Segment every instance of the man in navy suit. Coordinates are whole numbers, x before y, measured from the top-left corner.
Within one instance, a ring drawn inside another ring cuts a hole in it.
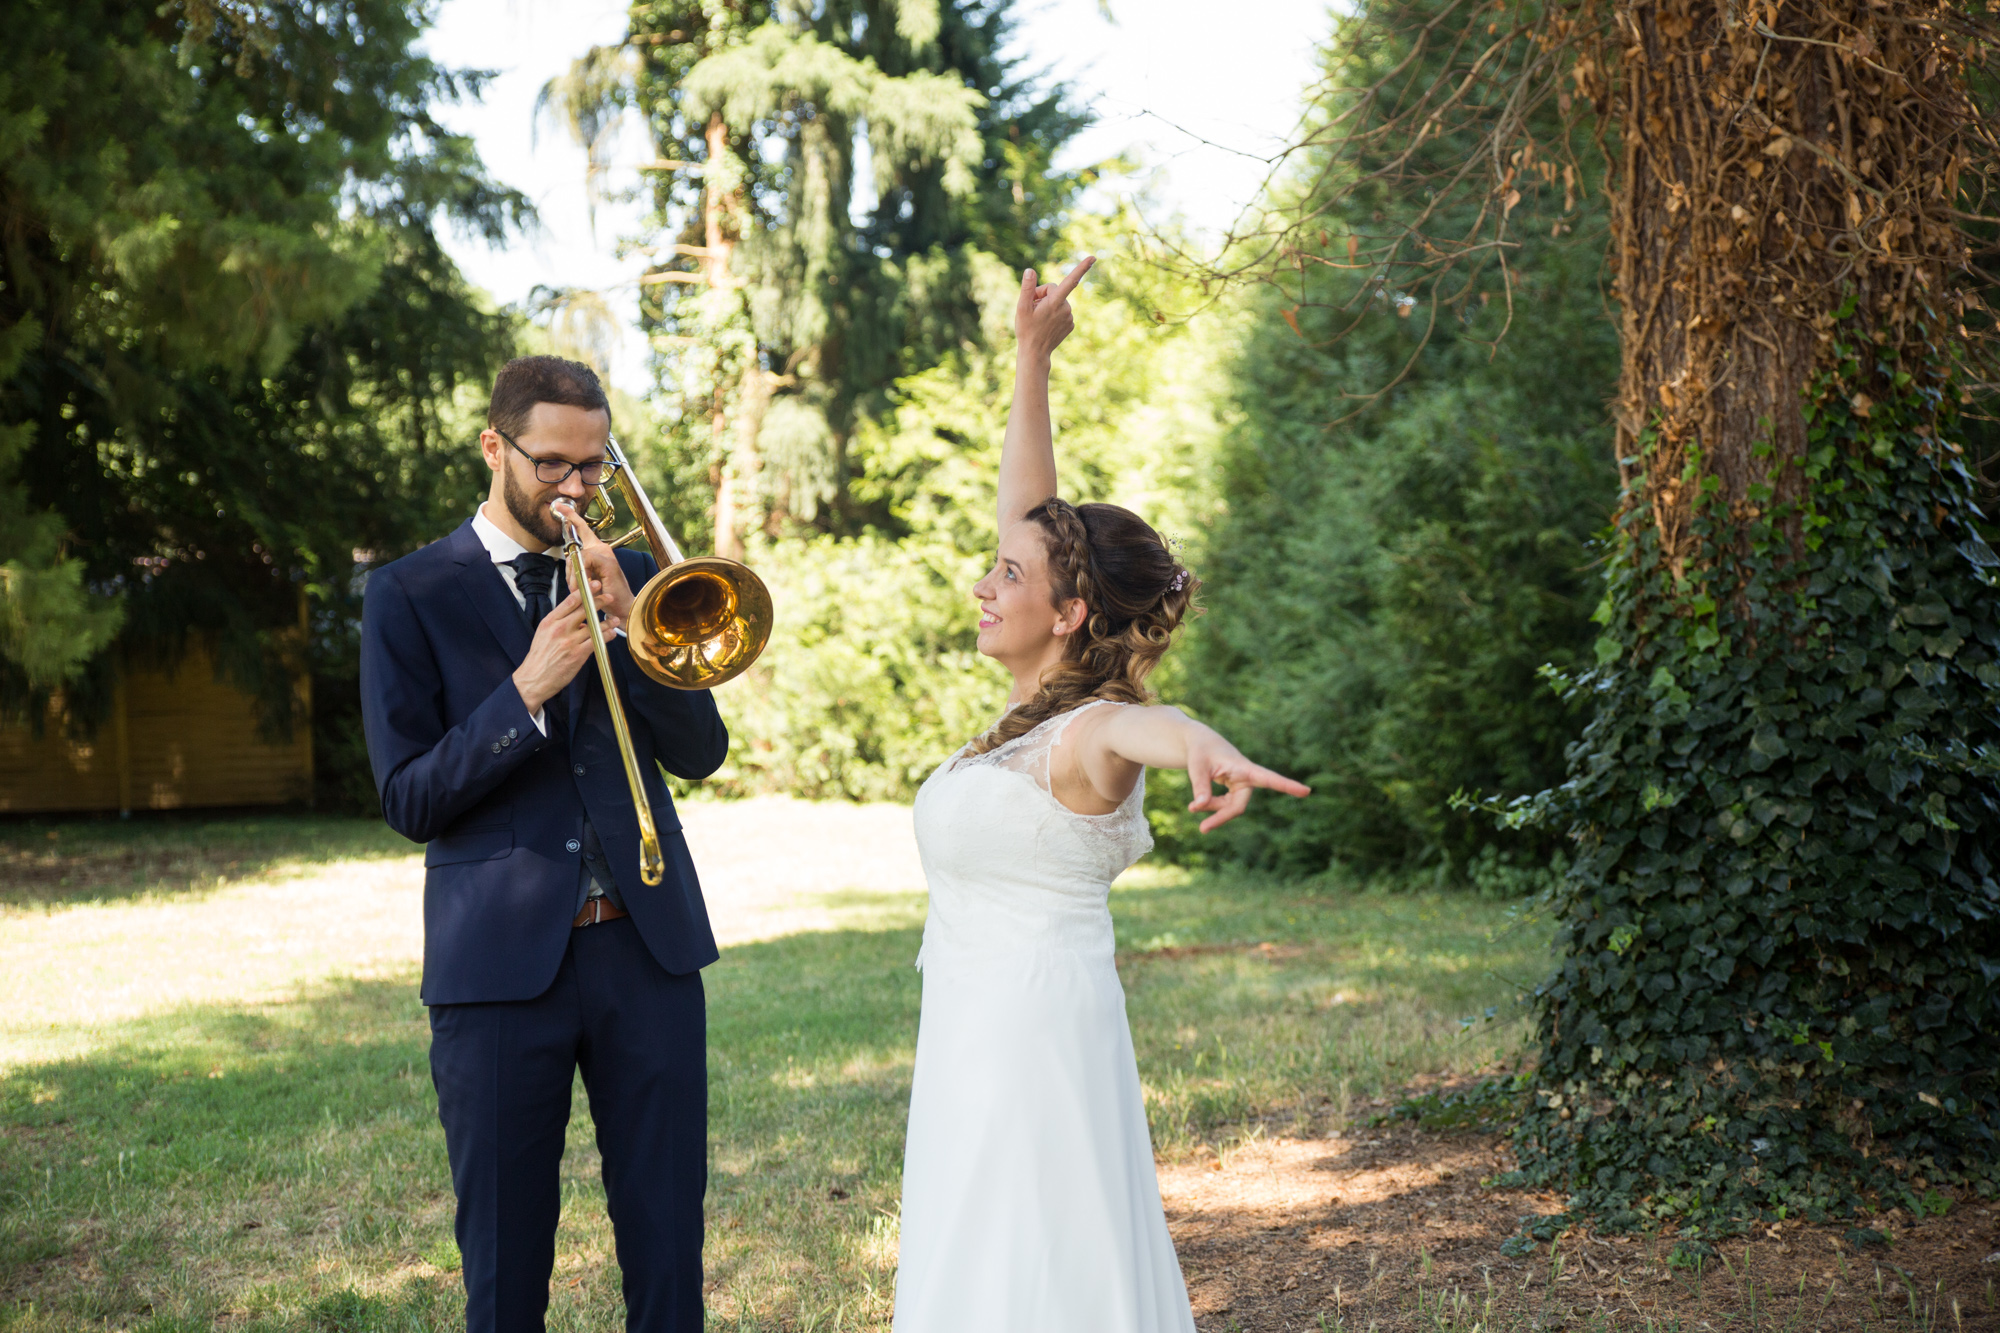
[[[616,633],[609,652],[667,863],[662,884],[641,881],[636,817],[591,646],[583,597],[560,576],[561,512],[581,511],[588,488],[605,479],[610,406],[594,372],[581,364],[544,356],[512,360],[496,378],[481,447],[493,477],[486,502],[452,535],[371,573],[365,593],[361,679],[366,738],[386,822],[426,847],[424,998],[432,1025],[431,1065],[454,1184],[469,1333],[543,1329],[560,1204],[559,1173],[575,1070],[581,1069],[590,1102],[631,1329],[700,1333],[706,1136],[705,1007],[699,970],[717,957],[698,881],[659,769],[694,780],[722,764],[729,739],[709,693],[672,691],[644,675]],[[578,520],[594,601],[615,633],[655,564],[649,556],[611,549]]]

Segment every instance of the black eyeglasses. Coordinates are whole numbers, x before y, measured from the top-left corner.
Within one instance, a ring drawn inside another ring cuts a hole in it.
[[[560,459],[544,460],[527,453],[511,436],[495,427],[495,432],[533,464],[536,478],[543,485],[560,485],[573,473],[578,473],[586,486],[597,487],[610,479],[618,469],[618,465],[608,460],[594,460],[579,464],[572,464]]]

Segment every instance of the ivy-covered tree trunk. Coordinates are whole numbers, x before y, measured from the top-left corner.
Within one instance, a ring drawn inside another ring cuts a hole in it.
[[[1614,256],[1623,321],[1623,373],[1616,407],[1623,488],[1594,671],[1573,682],[1596,706],[1565,787],[1539,797],[1534,812],[1570,823],[1579,853],[1559,900],[1561,969],[1539,990],[1541,1059],[1521,1144],[1524,1170],[1615,1223],[1675,1214],[1712,1233],[1758,1212],[1843,1213],[1865,1203],[1941,1207],[1940,1187],[2000,1185],[2000,917],[1995,566],[1955,434],[1966,261],[1958,175],[1983,133],[1964,86],[1969,36],[1944,7],[1904,0],[1619,3],[1583,16],[1606,22],[1572,67],[1577,92],[1615,121]]]

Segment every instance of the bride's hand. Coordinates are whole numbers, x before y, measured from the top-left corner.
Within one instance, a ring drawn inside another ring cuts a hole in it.
[[[1252,762],[1221,736],[1204,728],[1205,733],[1189,740],[1186,769],[1196,798],[1187,806],[1190,812],[1212,811],[1198,826],[1204,834],[1243,813],[1255,788],[1266,788],[1296,797],[1309,795],[1309,787]],[[1219,797],[1211,790],[1213,784],[1220,783],[1225,790]]]
[[[1074,316],[1067,297],[1094,264],[1094,256],[1084,256],[1057,285],[1039,285],[1035,269],[1024,271],[1015,322],[1017,338],[1021,351],[1047,357],[1074,328]]]

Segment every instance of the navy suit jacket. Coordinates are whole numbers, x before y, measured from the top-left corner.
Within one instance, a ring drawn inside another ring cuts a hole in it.
[[[663,883],[649,887],[640,878],[637,822],[597,668],[589,659],[566,690],[567,734],[549,710],[547,738],[537,727],[510,677],[531,645],[526,617],[468,521],[451,535],[371,573],[365,590],[360,679],[366,740],[385,820],[406,838],[427,843],[422,999],[432,1005],[530,999],[549,987],[564,955],[578,901],[582,827],[587,817],[598,834],[633,922],[655,959],[671,974],[693,973],[718,957],[698,881],[659,767],[689,780],[712,774],[727,754],[728,736],[709,692],[675,691],[653,681],[634,664],[622,636],[608,645],[666,862]],[[651,557],[622,549],[617,555],[635,592],[657,569]]]

